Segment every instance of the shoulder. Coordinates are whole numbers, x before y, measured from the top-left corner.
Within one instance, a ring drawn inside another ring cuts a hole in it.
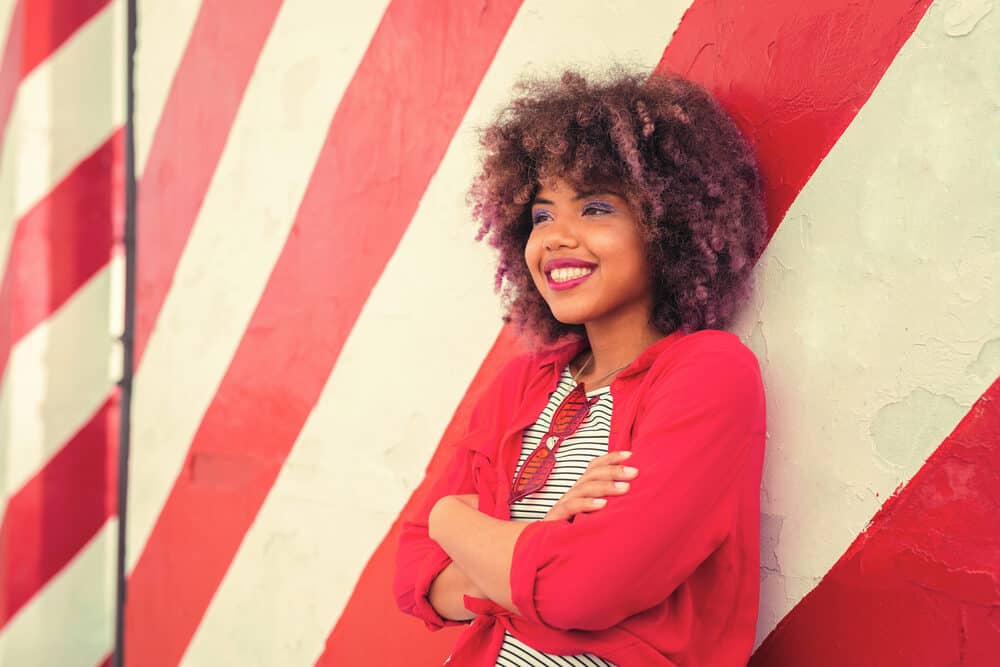
[[[684,336],[657,357],[638,390],[635,418],[636,437],[666,429],[692,429],[705,433],[732,427],[762,434],[766,411],[766,402],[759,364],[753,351],[734,334],[717,330],[704,330]]]
[[[691,397],[698,396],[704,399],[731,400],[739,396],[741,400],[748,400],[755,396],[763,396],[763,386],[760,365],[755,353],[735,334],[721,330],[701,330],[681,337],[673,344],[662,350],[652,362],[643,384],[644,394],[669,400],[676,400],[678,394],[685,394]]]
[[[710,368],[719,371],[730,371],[736,374],[750,372],[760,375],[760,365],[755,353],[735,334],[728,331],[707,329],[691,333],[681,337],[672,345],[663,349],[652,362],[650,372],[655,377],[679,366],[692,366]]]

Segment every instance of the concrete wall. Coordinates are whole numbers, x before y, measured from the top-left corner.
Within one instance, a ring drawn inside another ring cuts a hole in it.
[[[997,18],[990,2],[526,2],[522,3],[257,1],[139,0],[134,164],[139,182],[135,354],[127,519],[126,660],[133,665],[435,664],[445,659],[457,630],[432,633],[396,610],[389,589],[397,521],[422,497],[485,382],[519,347],[500,322],[490,254],[476,243],[463,196],[476,167],[475,126],[486,123],[521,74],[618,61],[685,72],[714,91],[756,145],[767,180],[771,241],[757,265],[755,298],[733,327],[762,362],[770,427],[762,491],[761,596],[755,664],[982,665],[999,651],[1000,503],[1000,304],[994,278],[1000,268]],[[0,1],[9,29],[0,74],[1,160],[0,167],[0,306],[0,487],[5,493],[0,558],[0,663],[96,665],[112,648],[118,376],[122,294],[120,255],[123,2]],[[70,209],[46,206],[75,172],[86,172]],[[46,174],[25,193],[32,168]]]
[[[103,661],[113,642],[116,601],[117,491],[121,358],[122,290],[123,160],[125,8],[121,1],[0,0],[0,519],[0,665],[95,665]]]

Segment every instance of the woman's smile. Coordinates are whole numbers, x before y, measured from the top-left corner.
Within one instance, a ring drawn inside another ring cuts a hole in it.
[[[553,270],[547,274],[549,286],[555,290],[566,290],[576,286],[584,282],[593,273],[593,269],[585,268],[564,268]]]
[[[555,290],[566,290],[584,282],[593,272],[598,267],[594,264],[570,258],[548,260],[543,266],[543,271],[547,278],[549,286]]]

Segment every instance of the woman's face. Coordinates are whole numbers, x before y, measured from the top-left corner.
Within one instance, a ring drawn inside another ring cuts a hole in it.
[[[578,192],[563,179],[557,178],[541,184],[531,207],[532,231],[525,247],[525,259],[537,289],[548,304],[555,318],[565,324],[610,323],[644,317],[647,322],[652,308],[652,289],[644,242],[638,222],[623,196],[610,187],[591,192]]]

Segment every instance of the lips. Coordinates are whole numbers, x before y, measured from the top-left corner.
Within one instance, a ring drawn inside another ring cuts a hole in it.
[[[559,291],[569,289],[580,284],[590,277],[597,265],[592,263],[570,258],[562,258],[547,261],[543,266],[549,287],[554,290]]]
[[[596,267],[596,264],[572,258],[558,258],[549,260],[543,265],[543,272],[547,274],[557,268],[573,268],[577,267],[584,268],[588,268],[592,269]]]

